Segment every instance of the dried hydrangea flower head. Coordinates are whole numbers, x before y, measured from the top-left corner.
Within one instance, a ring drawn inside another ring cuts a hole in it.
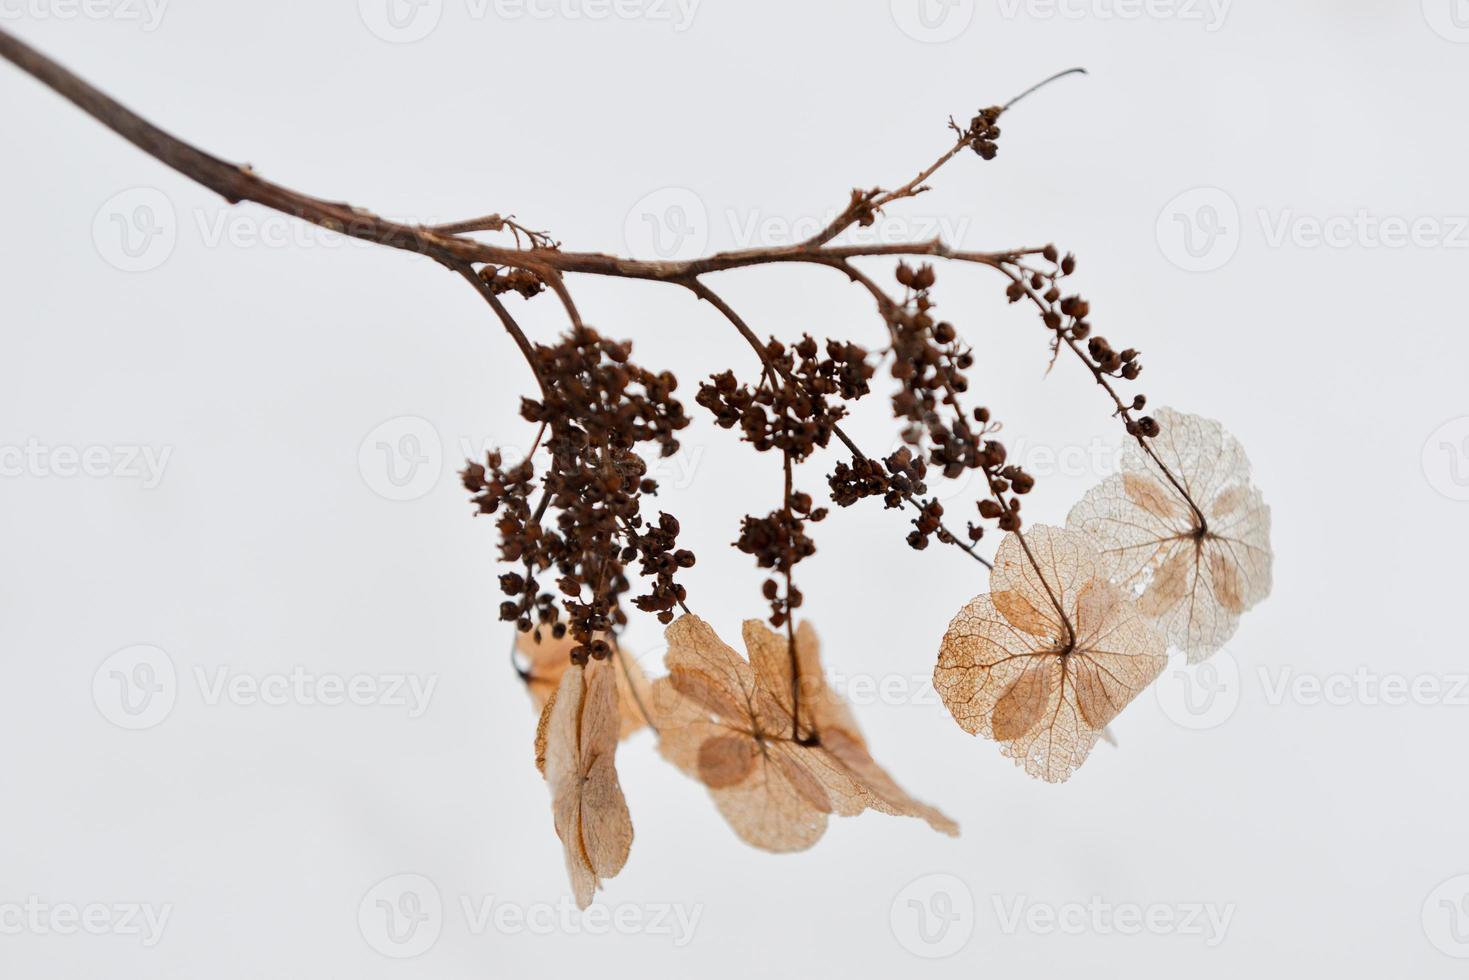
[[[962,729],[998,741],[1003,751],[1032,775],[1050,782],[1065,782],[1085,760],[1106,727],[1166,666],[1165,644],[1120,589],[1106,579],[1102,557],[1085,534],[1037,525],[1026,531],[1024,542],[1017,533],[1005,536],[997,553],[989,594],[976,597],[949,623],[934,676],[935,687]]]
[[[555,829],[564,847],[566,863],[578,908],[588,908],[601,880],[613,877],[625,866],[633,839],[633,827],[615,766],[619,727],[617,687],[614,678],[614,664],[593,660],[585,666],[566,670],[556,691],[544,708],[536,739],[536,760],[551,789]]]
[[[535,631],[517,634],[517,649],[528,660],[523,678],[537,713],[542,712],[559,687],[566,672],[572,666],[571,651],[577,642],[569,632],[558,639],[543,629],[538,640]],[[620,738],[625,739],[646,726],[647,722],[642,706],[648,705],[650,685],[638,662],[614,643],[610,661],[615,676],[620,720]]]
[[[1267,597],[1271,588],[1270,512],[1258,490],[1250,484],[1250,465],[1240,444],[1216,422],[1164,408],[1155,414],[1161,433],[1149,442],[1168,473],[1137,446],[1129,445],[1122,458],[1121,471],[1090,491],[1068,516],[1068,526],[1095,539],[1105,560],[1108,578],[1139,595],[1139,607],[1194,664],[1216,653],[1236,631],[1240,615]]]
[[[812,529],[829,515],[824,503],[796,485],[796,467],[837,444],[843,455],[826,477],[831,499],[840,508],[874,497],[909,512],[908,544],[922,551],[934,540],[989,566],[977,549],[990,524],[1004,533],[989,594],[973,601],[950,626],[935,681],[962,727],[994,738],[1033,774],[1060,781],[1081,764],[1107,724],[1163,668],[1164,644],[1148,615],[1196,659],[1218,648],[1243,612],[1269,591],[1268,512],[1251,486],[1243,453],[1216,425],[1167,412],[1145,417],[1146,396],[1118,391],[1142,374],[1141,353],[1094,333],[1089,302],[1071,287],[1078,260],[1052,245],[977,252],[941,240],[863,243],[839,240],[927,190],[938,171],[968,149],[986,161],[996,156],[1000,117],[1034,92],[1081,69],[1063,71],[961,124],[951,119],[952,145],[904,185],[852,190],[846,207],[816,234],[797,242],[652,262],[572,249],[502,213],[432,226],[397,223],[367,209],[299,193],[173,138],[0,28],[0,54],[135,144],[232,203],[250,201],[353,237],[434,259],[476,289],[525,361],[536,390],[520,404],[531,450],[521,459],[492,451],[461,474],[479,515],[493,516],[501,560],[499,617],[519,629],[530,670],[515,666],[542,710],[536,745],[579,906],[626,861],[633,831],[614,765],[619,735],[656,722],[662,753],[704,784],[741,838],[772,851],[803,850],[822,836],[829,816],[873,810],[920,817],[942,832],[955,833],[953,821],[906,795],[873,760],[848,709],[825,685],[813,630],[794,621],[805,600],[794,571],[817,551]],[[735,545],[762,569],[761,593],[781,638],[755,621],[744,626],[748,662],[690,613],[684,572],[696,565],[675,516],[652,506],[660,490],[646,452],[671,457],[688,425],[676,375],[632,360],[633,347],[586,325],[570,284],[584,274],[683,288],[718,312],[752,349],[759,378],[722,371],[700,387],[695,401],[757,452],[779,455],[780,498],[743,518]],[[933,261],[1000,274],[1010,303],[1028,303],[1040,316],[1054,359],[1076,355],[1138,444],[1121,475],[1095,491],[1071,515],[1077,530],[1022,530],[1021,504],[1035,480],[1009,457],[988,406],[966,404],[977,356],[957,325],[940,316]],[[873,299],[887,338],[878,352],[841,337],[768,341],[704,281],[708,274],[794,264],[832,268]],[[895,384],[890,403],[903,446],[886,457],[865,453],[842,426],[884,368]],[[616,645],[636,610],[669,627],[669,675],[651,688]],[[974,470],[985,490],[963,532],[929,487]],[[556,339],[533,342],[506,301],[557,304],[569,328]],[[898,260],[894,284],[865,270],[867,259]]]
[[[873,759],[847,705],[825,685],[814,628],[804,622],[796,632],[802,690],[800,738],[793,738],[793,688],[788,643],[756,619],[743,624],[748,662],[722,641],[701,618],[685,614],[667,629],[669,675],[653,683],[653,710],[662,754],[687,774],[705,784],[723,816],[743,841],[772,853],[807,850],[824,835],[829,815],[852,816],[871,808],[888,814],[919,817],[944,834],[957,834],[957,824],[938,811],[909,797]]]

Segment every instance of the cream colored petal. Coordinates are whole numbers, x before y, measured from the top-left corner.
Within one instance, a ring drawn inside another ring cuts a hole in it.
[[[778,702],[784,704],[791,702],[791,686],[792,664],[787,636],[773,631],[761,621],[751,619],[742,623],[742,638],[758,684]]]
[[[1169,525],[1188,520],[1188,504],[1172,486],[1150,474],[1128,472],[1122,474],[1122,489],[1129,502]]]
[[[742,628],[743,639],[760,693],[751,702],[760,731],[775,737],[794,737],[792,682],[793,663],[788,638],[783,634],[774,632],[759,620],[746,620]],[[818,663],[814,672],[809,664],[805,664],[800,678],[802,694],[801,737],[809,737],[814,725],[813,694],[821,697],[823,682]]]
[[[1099,731],[1084,722],[1076,705],[1075,686],[1064,676],[1059,663],[1053,662],[1054,679],[1050,687],[1050,699],[1039,723],[1023,736],[1001,743],[1002,752],[1024,768],[1028,774],[1049,782],[1064,782],[1084,763],[1099,737]]]
[[[1012,613],[1013,596],[1000,601],[997,596],[1010,593],[1022,598],[1036,613],[1050,624],[1049,636],[1058,638],[1065,634],[1057,604],[1070,616],[1082,585],[1102,575],[1102,559],[1092,538],[1077,531],[1036,524],[1024,530],[1023,535],[1007,534],[997,550],[991,578],[991,598],[1007,619]],[[1016,623],[1016,627],[1040,636],[1032,626]]]
[[[1063,633],[1059,618],[1051,605],[1044,603],[1040,609],[1023,592],[1011,590],[991,593],[990,598],[996,607],[1011,625],[1033,636],[1048,641],[1056,641]]]
[[[1094,536],[1105,558],[1109,578],[1141,594],[1139,609],[1156,623],[1168,642],[1180,648],[1195,664],[1213,655],[1234,635],[1241,614],[1268,596],[1272,582],[1272,559],[1269,540],[1270,514],[1258,490],[1249,486],[1250,464],[1238,442],[1216,422],[1164,408],[1154,414],[1162,431],[1149,444],[1203,511],[1203,522],[1189,509],[1184,524],[1162,518],[1150,491],[1125,491],[1125,482],[1163,483],[1167,480],[1156,462],[1135,445],[1128,445],[1123,458],[1124,473],[1094,488],[1072,512],[1067,525]]]
[[[553,711],[556,694],[554,689],[542,709],[538,722],[535,740],[535,760],[538,771],[546,778],[546,761],[548,734],[549,726]]]
[[[1054,646],[1043,639],[1017,629],[995,606],[989,595],[978,597],[965,606],[950,624],[943,641],[933,679],[935,688],[958,723],[968,732],[994,738],[992,720],[996,704],[1037,655],[1051,651]]]
[[[731,734],[708,737],[699,744],[697,750],[697,766],[698,778],[711,789],[722,789],[741,783],[750,776],[759,761],[759,749],[754,739],[748,736]]]
[[[1051,682],[1056,660],[1048,655],[1027,658],[1024,669],[997,699],[993,710],[992,727],[993,737],[999,741],[1010,741],[1026,735],[1039,724],[1051,701]]]
[[[1250,487],[1243,483],[1236,483],[1223,491],[1209,505],[1207,515],[1211,523],[1226,520],[1238,514],[1244,506],[1248,503],[1250,495]]]
[[[1108,478],[1088,492],[1072,509],[1067,518],[1067,529],[1087,535],[1099,553],[1106,577],[1128,589],[1136,588],[1146,581],[1171,546],[1190,531],[1190,520],[1185,516],[1165,519],[1138,505],[1126,491],[1127,475],[1117,474]]]
[[[959,832],[958,824],[934,807],[925,804],[906,793],[870,755],[865,745],[841,729],[830,729],[822,733],[821,750],[830,755],[868,794],[867,805],[882,812],[897,816],[910,816],[925,820],[933,829],[950,836],[957,836]]]
[[[715,686],[731,699],[747,705],[752,702],[756,686],[755,674],[749,663],[720,639],[711,627],[701,619],[691,614],[684,614],[666,628],[665,635],[668,645],[665,663],[670,672],[680,669],[697,671],[712,679]]]
[[[1241,506],[1227,518],[1211,523],[1210,546],[1219,549],[1237,568],[1241,578],[1242,609],[1247,611],[1269,596],[1272,588],[1273,558],[1270,541],[1271,513],[1260,492],[1252,489]]]
[[[790,734],[792,715],[791,663],[788,637],[770,629],[762,621],[750,620],[743,623],[743,636],[759,686],[770,698],[756,701],[762,729],[771,734],[782,735]],[[827,686],[819,651],[819,642],[814,627],[807,621],[799,624],[795,632],[796,646],[800,668],[802,737],[809,737],[812,732],[840,728],[861,742],[860,730],[846,703]]]
[[[664,758],[695,779],[701,779],[699,756],[703,744],[710,739],[733,736],[747,737],[748,732],[712,719],[711,714],[697,702],[681,696],[674,687],[671,677],[663,677],[654,682],[652,700],[655,721],[658,732],[658,749]],[[749,724],[741,718],[740,724]]]
[[[796,629],[797,647],[801,658],[804,698],[803,704],[811,705],[813,716],[823,736],[839,730],[849,739],[865,747],[866,743],[850,706],[826,682],[825,672],[820,655],[820,643],[815,629],[810,621],[802,621]]]
[[[1082,646],[1108,628],[1117,618],[1126,599],[1120,589],[1104,579],[1097,578],[1081,587],[1073,618],[1077,643]]]
[[[620,724],[615,678],[610,664],[594,661],[583,668],[567,669],[548,709],[544,733],[544,772],[551,789],[555,828],[563,844],[566,864],[579,908],[588,907],[600,879],[615,876],[625,864],[634,837],[631,821],[614,765]]]
[[[570,663],[570,651],[576,642],[568,636],[560,640],[553,638],[548,629],[543,629],[541,642],[537,642],[533,632],[517,633],[516,648],[526,660],[529,674],[526,685],[535,707],[539,710],[544,708],[548,700],[558,687],[562,677]]]
[[[1002,751],[1034,776],[1052,782],[1066,781],[1085,761],[1107,724],[1163,669],[1163,641],[1139,614],[1134,603],[1101,576],[1101,564],[1083,534],[1035,527],[1025,534],[1043,574],[1031,576],[1050,585],[1076,632],[1070,644],[1046,643],[1016,628],[988,595],[976,598],[953,620],[941,648],[934,684],[957,722],[967,731],[998,741]],[[1003,580],[1008,586],[1021,576],[1008,570]],[[1018,543],[1010,549],[1010,560],[1019,550]]]
[[[1083,721],[1099,733],[1161,674],[1167,662],[1165,641],[1133,607],[1123,605],[1109,624],[1067,659],[1067,669],[1075,694],[1075,699]]]
[[[615,669],[620,720],[619,738],[625,739],[646,726],[648,721],[645,712],[652,713],[649,701],[651,685],[637,660],[619,647],[614,647],[612,662]]]
[[[808,747],[792,742],[768,744],[767,760],[807,803],[819,812],[828,814],[838,812],[844,815],[856,815],[864,808],[858,804],[843,809],[839,808],[839,801],[846,799],[855,800],[859,794],[844,775],[812,763],[821,757]],[[841,791],[834,800],[834,794],[827,787]]]
[[[738,836],[753,847],[776,853],[790,853],[809,849],[825,834],[828,817],[801,795],[776,765],[762,759],[745,781],[734,786],[710,791],[718,809]]]
[[[537,642],[533,632],[519,633],[516,642],[517,650],[526,658],[529,675],[525,682],[535,708],[541,712],[559,685],[562,676],[570,665],[570,652],[576,642],[568,635],[557,641],[548,628],[543,628],[541,641]],[[639,697],[645,698],[648,687],[647,679],[638,663],[616,647],[613,659],[618,668],[619,709],[621,717],[621,737],[625,738],[646,726],[646,719],[638,706]]]
[[[956,826],[939,812],[908,797],[870,757],[849,708],[825,683],[815,630],[804,622],[796,632],[796,648],[801,666],[802,728],[813,744],[795,741],[791,723],[794,707],[790,671],[789,639],[752,620],[743,629],[752,664],[720,665],[717,658],[696,661],[682,655],[690,642],[670,643],[670,675],[654,683],[652,696],[661,752],[684,771],[706,785],[724,817],[742,839],[756,847],[779,852],[801,850],[814,844],[825,830],[827,814],[854,816],[869,808],[892,814],[921,817],[943,832],[956,833]],[[753,692],[730,690],[745,679],[745,672],[756,681]],[[707,649],[714,643],[706,635],[696,642]]]
[[[1169,542],[1164,558],[1138,601],[1139,609],[1149,618],[1157,620],[1167,617],[1177,609],[1194,593],[1198,561],[1198,547],[1193,541]]]
[[[679,698],[692,702],[700,707],[707,716],[734,724],[744,720],[750,715],[750,702],[737,691],[733,691],[722,684],[719,677],[706,673],[700,669],[675,665],[666,677],[667,685],[655,685],[654,692],[656,698],[667,696],[669,688]],[[653,708],[656,717],[663,709],[661,702],[655,700]]]
[[[1164,406],[1152,413],[1160,428],[1159,436],[1148,441],[1152,449],[1206,513],[1217,498],[1235,483],[1248,483],[1250,474],[1249,462],[1241,446],[1217,421],[1183,413]],[[1133,441],[1128,441],[1121,463],[1125,472],[1148,473],[1156,479],[1167,482],[1156,463]]]

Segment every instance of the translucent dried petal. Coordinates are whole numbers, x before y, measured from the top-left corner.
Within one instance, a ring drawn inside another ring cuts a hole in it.
[[[1271,590],[1270,512],[1258,490],[1250,486],[1250,466],[1241,446],[1217,422],[1164,409],[1155,414],[1161,433],[1151,442],[1155,452],[1198,505],[1203,521],[1161,469],[1141,448],[1130,444],[1122,458],[1122,471],[1091,490],[1068,516],[1068,527],[1093,537],[1101,550],[1108,578],[1140,597],[1139,607],[1192,662],[1200,662],[1219,650],[1236,631],[1240,615],[1264,599]]]
[[[536,709],[543,712],[549,698],[553,695],[570,663],[570,652],[576,643],[569,635],[557,641],[545,628],[539,643],[532,633],[520,633],[517,640],[517,648],[528,661],[529,676],[526,685]],[[612,661],[616,667],[619,709],[621,718],[620,737],[624,739],[647,725],[640,702],[646,706],[650,685],[639,663],[615,645]]]
[[[614,668],[610,663],[593,661],[584,668],[567,669],[544,711],[537,739],[537,754],[551,791],[555,829],[563,844],[566,862],[578,908],[587,909],[601,880],[615,876],[625,865],[633,839],[633,828],[615,767],[619,720]]]
[[[951,622],[941,648],[933,682],[951,713],[965,731],[992,739],[1031,775],[1053,782],[1065,781],[1085,760],[1110,721],[1160,674],[1167,662],[1163,642],[1122,592],[1102,576],[1103,561],[1086,535],[1038,525],[1026,531],[1024,543],[1015,533],[1001,541],[991,585],[1008,598],[1003,608],[992,594],[975,597]],[[1037,616],[1050,624],[1047,632],[1035,630]],[[1039,597],[1048,603],[1048,615],[1035,608]],[[1026,543],[1040,568],[1038,572],[1026,555]],[[1009,618],[1019,608],[1021,624]]]
[[[829,815],[852,816],[867,809],[921,818],[942,832],[956,834],[958,826],[938,811],[909,797],[870,756],[849,708],[826,684],[814,628],[804,622],[796,632],[796,654],[800,669],[800,740],[794,730],[795,702],[789,640],[754,620],[744,624],[743,635],[750,658],[748,662],[720,640],[706,622],[687,614],[667,628],[669,675],[654,683],[651,700],[662,754],[686,773],[706,784],[721,814],[741,838],[753,846],[778,853],[808,849],[824,835]]]

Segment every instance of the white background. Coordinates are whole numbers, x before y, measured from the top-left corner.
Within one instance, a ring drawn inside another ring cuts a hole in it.
[[[656,255],[649,219],[707,249],[768,243],[827,218],[853,187],[904,182],[949,142],[946,126],[1058,69],[1090,67],[1014,111],[993,164],[965,154],[885,226],[901,236],[946,231],[973,249],[1056,243],[1076,251],[1099,333],[1146,352],[1142,388],[1158,403],[1221,419],[1245,443],[1275,518],[1276,587],[1208,674],[1164,674],[1069,785],[1040,785],[955,725],[925,686],[945,624],[986,582],[957,551],[905,547],[906,520],[874,503],[832,517],[802,578],[832,673],[890,685],[857,708],[880,762],[964,825],[958,841],[880,814],[836,822],[814,851],[778,858],[741,846],[696,785],[662,762],[645,732],[619,754],[637,837],[630,863],[599,900],[646,927],[598,937],[558,908],[568,889],[531,743],[535,716],[506,663],[492,524],[475,520],[452,472],[484,445],[526,446],[530,433],[514,412],[529,376],[478,296],[426,259],[333,239],[249,205],[232,210],[3,65],[0,459],[0,739],[0,974],[12,979],[578,976],[1049,975],[1236,977],[1300,964],[1334,977],[1460,977],[1469,942],[1469,847],[1465,846],[1463,573],[1469,493],[1463,96],[1469,57],[1469,10],[1448,0],[1154,3],[933,1],[930,32],[903,1],[703,0],[687,22],[672,4],[598,8],[432,2],[395,35],[379,4],[173,1],[154,21],[142,6],[1,0],[2,24],[172,131],[292,187],[424,223],[511,211],[575,247]],[[1100,475],[1122,434],[1078,364],[1063,360],[1048,378],[1045,333],[982,269],[943,268],[937,295],[980,353],[973,386],[1040,479],[1027,515],[1055,523]],[[770,508],[780,475],[698,411],[664,496],[701,560],[687,577],[693,607],[728,635],[763,608],[752,563],[731,548],[740,514]],[[676,288],[583,279],[572,282],[587,318],[685,380],[755,365],[733,330]],[[869,300],[823,269],[727,273],[712,282],[764,332],[881,338]],[[313,677],[434,682],[427,709],[210,696],[216,678],[265,679],[298,669]],[[145,730],[124,730],[115,671],[131,678],[138,644],[175,683]],[[1181,927],[1134,936],[1092,913],[1048,932],[1043,915],[1074,903],[1160,909]],[[119,922],[65,935],[66,911],[143,902],[170,915],[156,944]],[[372,924],[407,881],[443,909],[399,948]],[[379,443],[410,448],[420,434],[419,481],[395,491]],[[853,425],[865,445],[888,449],[895,429],[875,394]],[[488,898],[541,919],[537,931],[465,917]],[[562,328],[553,301],[511,304],[538,340]],[[157,484],[118,462],[132,447],[170,453]],[[666,905],[700,916],[691,941],[650,926]],[[1232,916],[1223,935],[1181,925],[1195,904]],[[659,629],[641,619],[627,641],[657,669]],[[65,448],[104,447],[93,476],[67,472]],[[1420,682],[1418,703],[1389,703],[1375,682]],[[936,946],[917,935],[918,911],[953,920]],[[118,220],[161,231],[123,251]],[[819,491],[831,454],[801,475]],[[1381,239],[1417,221],[1417,242]],[[1042,911],[1006,930],[1015,905]]]

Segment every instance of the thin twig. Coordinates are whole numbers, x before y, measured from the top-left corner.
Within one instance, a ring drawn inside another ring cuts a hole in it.
[[[1007,111],[1016,104],[1037,91],[1060,79],[1076,74],[1089,74],[1084,67],[1075,67],[1057,73],[1027,89],[1004,104],[1002,108]]]

